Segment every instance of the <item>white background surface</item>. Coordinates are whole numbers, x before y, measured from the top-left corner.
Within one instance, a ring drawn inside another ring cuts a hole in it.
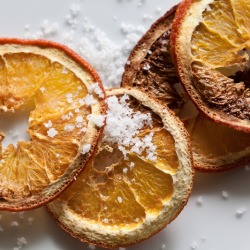
[[[243,167],[225,173],[213,174],[196,174],[193,192],[188,204],[176,220],[165,229],[145,242],[128,248],[132,250],[155,250],[159,249],[174,250],[245,250],[250,249],[250,171]],[[123,21],[129,24],[140,25],[147,27],[174,4],[178,2],[173,0],[104,0],[74,0],[45,0],[41,1],[27,0],[9,0],[2,2],[0,10],[0,36],[23,37],[27,32],[34,33],[40,29],[41,25],[46,18],[50,23],[57,22],[60,28],[55,36],[51,36],[50,39],[62,41],[62,34],[71,30],[64,21],[73,3],[80,4],[81,10],[78,20],[78,24],[82,23],[85,16],[97,27],[106,33],[110,40],[118,44],[122,42],[123,37],[119,26]],[[7,212],[0,212],[0,250],[6,250],[13,249],[18,246],[17,242],[19,237],[25,237],[28,244],[19,249],[45,250],[69,250],[89,249],[88,245],[80,242],[61,230],[47,213],[45,208],[41,208],[20,214],[15,214]],[[73,36],[76,40],[83,35],[79,24]],[[222,196],[222,191],[227,191],[229,196],[226,200]],[[247,211],[241,216],[237,216],[237,210]],[[4,126],[3,116],[0,116],[0,127]],[[151,20],[145,17],[152,16]],[[160,7],[162,11],[158,12]]]

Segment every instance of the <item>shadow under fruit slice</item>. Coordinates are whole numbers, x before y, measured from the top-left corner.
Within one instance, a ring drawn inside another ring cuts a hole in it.
[[[179,82],[175,68],[171,58],[169,41],[171,33],[171,28],[177,6],[175,6],[154,23],[144,36],[140,40],[131,53],[128,59],[128,64],[126,64],[121,84],[123,86],[132,86],[136,88],[142,89],[152,95],[173,110],[181,117],[190,135],[192,149],[194,162],[194,166],[197,170],[204,171],[220,171],[237,166],[239,166],[250,160],[250,133],[241,132],[220,124],[214,123],[204,116],[200,114],[188,99]]]
[[[30,112],[28,133],[30,137],[30,141],[19,141],[16,147],[11,143],[4,149],[0,146],[0,209],[15,211],[29,209],[42,205],[52,199],[67,187],[81,171],[94,150],[101,129],[93,122],[93,118],[98,117],[103,118],[106,109],[104,92],[99,77],[91,66],[72,51],[64,46],[52,42],[37,40],[0,39],[0,109],[2,113],[15,112],[25,108],[34,109]],[[4,136],[1,132],[0,142],[4,141]]]
[[[250,74],[249,63],[250,35],[249,25],[250,17],[250,5],[249,1],[210,0],[184,0],[178,8],[173,25],[171,39],[171,46],[174,58],[176,62],[178,74],[188,94],[199,110],[211,119],[221,124],[224,124],[240,131],[250,132],[250,89],[249,78]]]
[[[108,112],[103,137],[99,141],[96,153],[87,164],[87,166],[72,185],[56,199],[46,205],[63,229],[82,241],[109,248],[114,248],[134,244],[148,238],[160,230],[169,223],[178,215],[185,205],[191,192],[193,177],[193,173],[188,136],[182,124],[169,110],[140,90],[134,89],[121,88],[107,91]]]

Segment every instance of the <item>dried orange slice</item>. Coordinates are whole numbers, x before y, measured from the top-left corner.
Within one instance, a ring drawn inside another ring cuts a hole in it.
[[[148,238],[157,232],[169,223],[180,213],[187,201],[191,191],[193,176],[188,136],[181,122],[166,108],[143,92],[136,89],[121,88],[109,90],[107,94],[108,112],[103,138],[99,141],[97,152],[93,158],[88,162],[87,166],[72,185],[56,199],[47,205],[50,211],[56,219],[61,227],[75,237],[83,241],[104,247],[112,248],[130,245]]]
[[[174,87],[175,84],[180,82],[176,74],[175,67],[172,61],[169,50],[169,44],[172,22],[174,18],[177,6],[174,6],[160,18],[156,21],[146,33],[138,42],[130,54],[129,58],[128,58],[122,78],[121,86],[132,86],[143,90],[165,104],[167,104],[169,108],[177,112],[181,109],[184,103],[183,99],[178,93]]]
[[[169,42],[171,32],[171,28],[177,6],[174,6],[171,10],[165,13],[161,18],[157,20],[140,40],[131,53],[128,59],[128,64],[126,65],[121,84],[123,86],[132,86],[143,90],[149,93],[173,110],[184,122],[185,126],[190,134],[191,145],[193,154],[194,166],[197,170],[204,171],[222,171],[234,167],[243,165],[245,162],[250,160],[250,133],[239,132],[225,126],[214,123],[200,114],[191,103],[180,85],[174,65],[171,58]],[[235,143],[236,139],[239,143]]]
[[[105,95],[99,77],[90,65],[69,49],[62,45],[47,41],[36,40],[0,39],[0,73],[1,77],[0,88],[0,112],[16,112],[27,107],[34,109],[30,112],[28,132],[31,141],[19,141],[16,147],[12,143],[4,149],[0,148],[0,209],[9,210],[23,210],[39,206],[52,199],[68,186],[80,172],[91,155],[96,144],[101,128],[101,120],[103,120],[106,107],[104,99]],[[3,133],[1,133],[0,142],[4,139]]]
[[[249,65],[250,33],[249,27],[250,13],[250,5],[249,1],[209,0],[204,0],[198,1],[192,0],[184,0],[178,8],[172,28],[171,45],[176,63],[178,74],[187,92],[195,104],[197,108],[211,119],[241,131],[250,132],[250,104]]]

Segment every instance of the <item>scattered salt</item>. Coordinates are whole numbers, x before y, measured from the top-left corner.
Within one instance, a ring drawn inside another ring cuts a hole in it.
[[[64,131],[68,132],[72,132],[75,128],[75,126],[71,124],[66,124],[64,127]]]
[[[71,93],[67,93],[69,94],[66,94],[66,98],[68,103],[72,103],[73,101],[72,97],[73,99],[73,95]]]
[[[82,154],[85,154],[89,152],[91,148],[91,144],[85,144],[82,149]]]
[[[92,122],[98,127],[102,127],[104,124],[105,119],[105,115],[98,115],[90,114],[87,116],[87,120],[91,121]]]
[[[108,218],[104,218],[103,221],[103,222],[107,224],[109,222]]]
[[[41,87],[40,90],[43,94],[44,93],[46,89],[45,87]]]
[[[193,241],[190,247],[192,250],[196,249],[198,245],[196,241]]]
[[[236,217],[240,218],[241,217],[247,212],[247,208],[245,207],[241,207],[237,209],[235,213],[236,215]]]
[[[144,151],[147,153],[146,158],[154,161],[156,160],[155,153],[156,146],[152,142],[153,132],[141,138],[137,136],[140,132],[141,129],[145,126],[152,126],[152,119],[150,113],[141,113],[140,111],[134,112],[129,106],[128,102],[129,96],[124,94],[122,97],[118,98],[114,96],[107,98],[108,110],[107,114],[106,125],[104,129],[104,141],[115,144],[117,144],[119,149],[123,154],[126,160],[126,148],[130,148],[130,151],[136,153],[140,155]]]
[[[66,115],[62,115],[62,118],[61,116],[62,120],[69,120],[74,116],[72,112],[71,111],[67,114]]]
[[[16,221],[11,221],[10,226],[13,227],[18,227],[19,225],[20,224]]]
[[[98,95],[100,99],[101,98],[104,98],[104,94],[102,89],[100,87],[98,83],[94,83],[96,84],[92,84],[88,89],[89,93],[94,93]]]
[[[86,104],[88,106],[95,104],[97,101],[94,97],[93,95],[89,94],[88,94],[84,97],[86,98],[80,99],[80,104],[83,105],[81,104]]]
[[[229,197],[229,193],[227,191],[223,190],[221,195],[222,195],[223,200],[224,199],[228,199]]]
[[[122,203],[123,200],[122,197],[118,196],[117,199],[119,203]]]
[[[47,128],[51,128],[53,124],[51,120],[50,120],[46,123],[44,123],[44,126]]]
[[[128,170],[128,168],[123,168],[123,173],[126,174],[127,174]]]
[[[202,206],[204,201],[203,197],[201,196],[199,196],[196,201],[196,203],[198,206]]]
[[[55,128],[51,128],[47,131],[47,135],[52,138],[54,138],[58,133],[58,132]]]
[[[96,248],[95,245],[89,244],[88,248],[89,247],[91,249],[95,249]]]
[[[164,244],[162,244],[161,249],[166,249],[167,246]]]

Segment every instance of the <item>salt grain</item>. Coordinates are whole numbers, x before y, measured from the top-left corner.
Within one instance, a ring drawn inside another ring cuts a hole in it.
[[[204,201],[203,197],[201,196],[199,196],[196,201],[196,203],[198,206],[202,206]]]
[[[43,94],[44,93],[46,89],[45,87],[41,87],[40,90]]]
[[[80,104],[84,104],[83,103],[87,105],[88,106],[90,106],[96,103],[97,101],[94,97],[93,95],[89,94],[88,94],[84,97],[86,98],[81,99],[80,101]],[[82,103],[81,100],[83,101]]]
[[[229,197],[229,193],[227,191],[223,190],[221,195],[222,195],[223,200],[224,199],[228,199]]]
[[[95,245],[89,244],[88,248],[89,246],[89,249],[95,249],[96,248]]]
[[[51,128],[47,131],[47,135],[52,138],[54,138],[58,133],[58,132],[55,128]]]
[[[104,124],[105,119],[105,115],[98,115],[90,114],[87,116],[87,120],[91,121],[92,122],[98,127],[102,127]]]
[[[161,250],[166,249],[167,246],[164,244],[162,244],[161,249],[163,249]]]
[[[50,120],[46,123],[44,123],[44,126],[47,128],[51,128],[53,124],[51,120]]]
[[[71,124],[66,124],[64,127],[64,131],[68,132],[72,132],[75,128],[75,126]]]
[[[247,212],[247,208],[245,207],[241,207],[237,209],[235,213],[236,215],[236,217],[240,218],[241,217]]]
[[[89,152],[91,148],[91,144],[85,144],[82,149],[82,154],[85,154]]]
[[[119,203],[122,203],[123,200],[122,197],[118,196],[117,199]]]

